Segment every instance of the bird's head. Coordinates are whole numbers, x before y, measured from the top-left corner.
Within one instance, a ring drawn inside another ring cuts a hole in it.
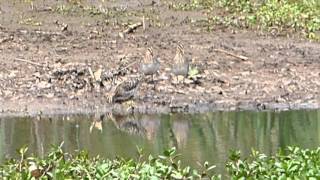
[[[150,46],[150,48],[148,48],[145,54],[143,61],[145,63],[151,63],[153,58],[153,50]]]
[[[182,44],[182,43],[179,42],[177,47],[176,52],[178,54],[184,55],[184,48]]]
[[[184,53],[184,48],[182,44],[180,43],[179,42],[176,50],[176,54],[174,58],[174,61],[177,63],[184,63],[184,57],[183,59]]]

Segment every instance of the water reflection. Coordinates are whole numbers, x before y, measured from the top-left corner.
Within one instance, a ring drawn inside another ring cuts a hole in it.
[[[72,151],[76,149],[86,149],[93,155],[99,154],[104,157],[113,158],[117,155],[127,157],[136,157],[136,146],[143,147],[147,153],[159,154],[166,148],[175,146],[182,155],[183,162],[197,167],[197,161],[202,162],[206,161],[218,165],[220,173],[226,161],[229,149],[239,149],[243,154],[248,155],[252,147],[267,154],[273,154],[277,151],[279,147],[284,147],[288,145],[298,145],[305,148],[314,148],[319,146],[320,142],[320,111],[289,111],[287,112],[220,112],[190,115],[183,114],[163,115],[156,115],[146,116],[142,115],[128,116],[122,116],[109,114],[83,115],[69,117],[65,116],[38,119],[22,118],[4,118],[0,119],[0,162],[6,157],[11,157],[15,155],[15,150],[19,148],[23,145],[28,145],[30,150],[35,153],[42,156],[47,152],[51,144],[59,144],[64,140],[64,149],[67,151]]]

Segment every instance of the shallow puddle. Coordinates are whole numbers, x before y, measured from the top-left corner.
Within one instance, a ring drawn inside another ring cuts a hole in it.
[[[16,150],[24,145],[29,145],[29,151],[42,156],[50,149],[50,145],[64,143],[63,148],[68,152],[78,149],[87,149],[91,155],[100,155],[107,158],[114,158],[115,156],[136,157],[136,146],[142,147],[147,153],[158,154],[162,153],[164,149],[175,146],[180,154],[182,162],[197,168],[197,162],[207,161],[218,166],[216,171],[223,173],[224,166],[227,159],[229,150],[234,149],[241,150],[242,154],[247,156],[253,148],[268,155],[273,154],[281,147],[289,145],[297,145],[304,148],[314,148],[320,145],[320,111],[289,111],[285,112],[218,112],[192,115],[186,114],[156,115],[140,115],[124,117],[105,115],[88,115],[60,116],[41,118],[0,118],[0,161],[10,157],[16,157]]]

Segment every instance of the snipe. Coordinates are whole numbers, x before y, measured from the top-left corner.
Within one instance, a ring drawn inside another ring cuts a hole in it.
[[[136,91],[138,88],[140,81],[141,78],[139,77],[131,77],[131,78],[124,80],[119,83],[112,88],[108,95],[109,104],[110,103],[122,103],[122,102],[131,100],[134,96]]]
[[[160,63],[158,59],[159,58],[154,58],[153,53],[153,52],[152,48],[148,48],[146,52],[142,62],[140,66],[140,69],[141,73],[147,76],[152,76],[152,83],[154,79],[154,74],[156,74],[160,67]]]
[[[176,54],[174,58],[174,65],[172,67],[172,73],[176,76],[183,76],[185,79],[188,75],[189,69],[189,60],[185,58],[184,53],[184,49],[183,45],[179,43],[176,50]]]

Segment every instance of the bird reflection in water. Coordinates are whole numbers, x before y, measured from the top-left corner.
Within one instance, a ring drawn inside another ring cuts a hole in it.
[[[92,133],[93,129],[94,128],[102,132],[103,131],[103,127],[102,124],[103,120],[105,117],[105,115],[103,114],[95,113],[93,118],[92,121],[91,125],[89,129],[90,133]]]
[[[116,128],[120,130],[129,134],[139,135],[141,136],[145,136],[146,131],[144,127],[142,126],[140,121],[133,115],[127,115],[127,116],[110,113],[108,113],[107,116],[107,118],[113,122]]]
[[[156,137],[160,127],[161,123],[160,123],[161,121],[160,116],[142,116],[140,119],[142,125],[146,130],[146,138],[151,141],[155,140]]]
[[[160,131],[161,121],[161,117],[156,115],[152,116],[125,115],[121,115],[113,113],[101,114],[103,115],[96,114],[93,119],[93,121],[90,127],[90,133],[94,128],[100,131],[104,130],[102,124],[103,120],[108,120],[112,121],[116,128],[121,131],[131,135],[138,135],[147,139],[150,141],[155,141],[157,137],[158,132]],[[172,124],[169,125],[169,127],[165,127],[170,139],[169,146],[174,146],[180,148],[184,147],[186,145],[190,128],[188,121],[183,119],[183,117],[178,115],[178,116],[173,117]]]
[[[160,118],[156,119],[151,119],[150,117],[152,116],[143,116],[140,118],[134,115],[128,116],[118,115],[110,113],[108,113],[107,116],[115,125],[116,128],[120,130],[129,134],[139,135],[144,137],[148,139],[149,140],[154,140],[154,138],[155,138],[160,125]]]
[[[188,137],[188,135],[190,127],[188,121],[184,120],[174,120],[173,122],[172,129],[173,135],[175,138],[176,143],[179,148],[184,147],[186,145]]]

